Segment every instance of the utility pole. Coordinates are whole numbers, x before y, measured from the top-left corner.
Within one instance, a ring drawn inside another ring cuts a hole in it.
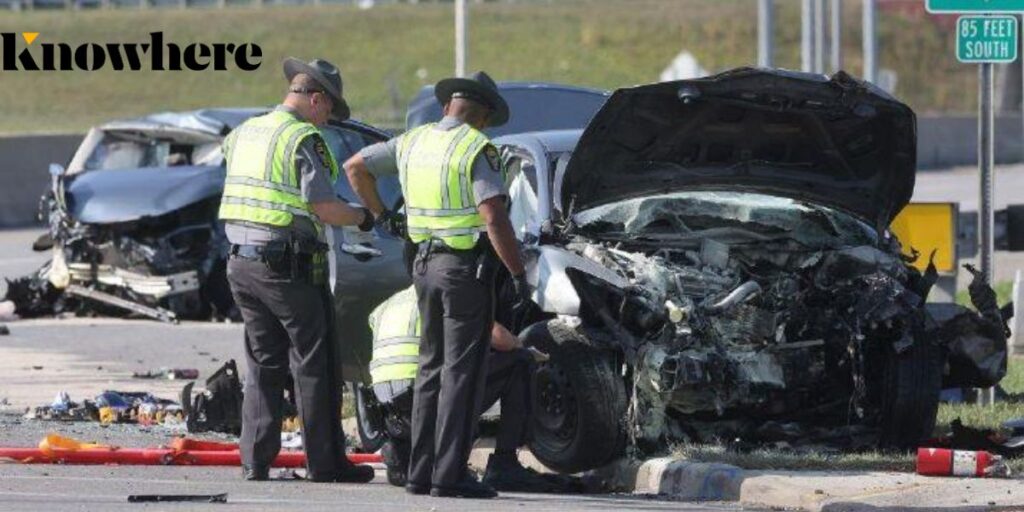
[[[830,10],[831,18],[831,33],[830,56],[831,71],[834,73],[840,71],[843,67],[842,30],[842,12],[843,4],[842,0],[831,0]]]
[[[814,11],[814,72],[819,73],[825,73],[826,30],[826,0],[815,0]]]
[[[805,72],[812,72],[814,64],[813,54],[814,34],[814,18],[813,13],[815,0],[802,0],[801,19],[801,70]]]
[[[774,0],[758,0],[758,57],[757,62],[759,67],[773,67],[773,56],[774,52],[773,41],[774,5]]]
[[[466,76],[467,46],[467,33],[468,29],[467,24],[467,11],[466,0],[455,0],[455,74],[458,78]]]
[[[863,73],[863,79],[874,84],[877,78],[877,59],[876,23],[875,0],[863,0],[863,6],[862,19],[863,31],[862,40],[864,68]]]

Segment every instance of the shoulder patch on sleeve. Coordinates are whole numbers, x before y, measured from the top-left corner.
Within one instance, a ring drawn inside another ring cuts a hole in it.
[[[313,144],[314,149],[320,160],[320,163],[326,168],[330,169],[330,156],[324,141],[321,137],[314,137]]]
[[[500,172],[501,168],[501,162],[499,154],[496,148],[491,144],[487,144],[484,149],[483,153],[487,160],[492,170],[496,172]]]

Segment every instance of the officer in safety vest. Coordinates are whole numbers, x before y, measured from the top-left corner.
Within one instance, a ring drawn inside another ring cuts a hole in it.
[[[371,314],[369,322],[373,335],[373,352],[370,369],[374,394],[386,410],[384,427],[388,440],[382,449],[389,483],[398,486],[406,486],[409,461],[409,429],[413,398],[413,385],[417,372],[420,335],[419,313],[415,287],[411,286],[394,295],[378,306]],[[517,449],[525,444],[531,412],[530,397],[530,381],[534,366],[534,357],[545,358],[543,354],[525,348],[507,328],[495,321],[490,334],[490,348],[483,405],[484,411],[501,400],[501,410],[494,453],[489,458],[483,481],[497,490],[515,492],[557,492],[570,490],[571,480],[564,477],[543,475],[522,466],[517,457]]]
[[[230,133],[224,143],[227,174],[219,215],[231,244],[227,273],[232,292],[245,323],[245,351],[247,368],[240,447],[245,480],[267,480],[270,465],[280,451],[284,388],[291,369],[307,457],[308,480],[324,482],[367,482],[375,476],[371,467],[352,465],[344,455],[344,439],[340,426],[340,382],[334,374],[333,309],[326,281],[326,250],[321,223],[358,226],[365,231],[373,228],[372,217],[366,209],[354,208],[337,199],[333,187],[339,168],[319,129],[331,119],[345,120],[350,111],[342,95],[342,79],[336,66],[319,59],[307,64],[289,57],[282,66],[290,87],[283,102],[270,113],[249,119]]]
[[[384,225],[393,225],[397,214],[386,211],[378,195],[374,176],[398,173],[405,202],[409,239],[418,246],[413,272],[422,324],[418,371],[415,386],[411,431],[412,442],[407,491],[414,494],[487,498],[497,496],[493,488],[476,480],[466,468],[484,395],[488,349],[493,313],[494,253],[511,273],[519,303],[530,300],[520,251],[506,210],[503,175],[497,151],[481,130],[506,123],[510,112],[495,83],[482,71],[469,78],[448,78],[435,85],[435,96],[444,107],[444,119],[415,128],[390,141],[368,147],[344,164],[350,182],[362,201]]]

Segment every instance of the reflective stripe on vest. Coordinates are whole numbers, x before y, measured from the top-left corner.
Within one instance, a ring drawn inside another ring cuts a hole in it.
[[[294,216],[299,216],[316,219],[308,203],[302,199],[297,170],[294,165],[296,149],[305,138],[320,133],[312,124],[299,120],[289,112],[275,111],[248,120],[231,132],[225,140],[223,148],[227,165],[227,175],[219,215],[221,220],[236,220],[287,228],[292,223]],[[332,182],[338,178],[338,167],[333,155],[328,155]]]
[[[418,369],[418,362],[420,335],[420,326],[417,300],[414,287],[410,287],[394,295],[376,308],[370,315],[370,326],[373,333],[373,345],[372,358],[369,367],[373,384],[399,380],[414,380]]]
[[[406,204],[407,222],[410,239],[416,244],[432,238],[440,239],[451,248],[464,250],[473,248],[485,226],[477,211],[472,188],[472,165],[475,159],[490,142],[485,135],[466,124],[451,130],[438,130],[435,124],[428,124],[414,129],[401,136],[397,148],[401,184]]]

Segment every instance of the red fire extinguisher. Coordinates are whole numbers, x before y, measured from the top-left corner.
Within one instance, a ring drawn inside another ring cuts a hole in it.
[[[954,450],[939,448],[918,448],[917,473],[922,475],[933,476],[948,476],[981,477],[1000,476],[999,474],[1005,466],[1002,462],[1002,458],[986,451],[976,451]]]

